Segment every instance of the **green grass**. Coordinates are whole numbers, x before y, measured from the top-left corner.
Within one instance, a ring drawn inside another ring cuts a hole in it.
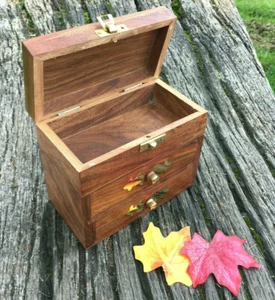
[[[257,55],[264,69],[273,91],[275,91],[275,0],[235,0],[235,3],[239,11],[239,12],[245,23],[250,35],[257,53]]]
[[[271,23],[275,24],[275,1],[273,0],[235,0],[235,2],[241,15],[244,20],[249,21],[255,19],[259,22],[264,23]]]

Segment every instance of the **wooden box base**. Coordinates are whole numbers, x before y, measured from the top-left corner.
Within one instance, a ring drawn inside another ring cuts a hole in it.
[[[23,48],[26,109],[35,121],[49,196],[54,206],[70,227],[83,245],[88,248],[160,205],[191,185],[195,178],[207,117],[205,110],[158,79],[167,48],[176,23],[176,18],[170,10],[164,7],[153,9],[115,18],[106,17],[116,30],[108,32],[109,24],[95,23],[82,26],[23,41]]]
[[[195,179],[207,115],[206,111],[158,79],[156,82],[145,83],[135,89],[127,91],[98,103],[94,103],[84,109],[38,123],[37,130],[49,196],[54,206],[73,231],[85,248],[89,248],[150,211],[146,204],[147,200],[158,195],[157,204],[160,205],[191,185]],[[167,137],[164,141],[154,148],[139,152],[141,144],[163,134]],[[148,173],[166,165],[166,169],[159,173],[159,179],[154,185],[147,177]],[[141,177],[143,181],[128,191],[125,187],[130,183]]]

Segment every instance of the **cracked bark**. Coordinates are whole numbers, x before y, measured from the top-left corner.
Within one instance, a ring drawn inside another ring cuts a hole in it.
[[[179,284],[168,287],[161,270],[146,274],[142,273],[142,266],[133,259],[132,246],[141,243],[141,232],[147,229],[149,221],[153,221],[165,233],[189,225],[209,241],[218,228],[228,235],[235,234],[247,240],[245,248],[256,257],[262,266],[261,270],[242,270],[243,284],[237,299],[275,299],[274,271],[275,267],[275,206],[274,202],[275,190],[274,178],[275,164],[274,150],[275,98],[254,51],[251,41],[232,0],[178,0],[181,11],[162,71],[162,78],[181,92],[209,110],[209,119],[196,182],[192,187],[158,209],[88,251],[84,250],[48,201],[34,127],[24,108],[24,101],[21,50],[21,40],[30,36],[43,34],[86,23],[85,12],[92,21],[96,21],[96,16],[103,13],[121,15],[162,5],[171,9],[171,1],[143,0],[128,1],[66,0],[41,1],[27,0],[21,2],[4,0],[0,4],[0,58],[1,64],[0,141],[0,203],[1,207],[0,232],[1,253],[0,298],[7,299],[211,299],[234,299],[225,288],[218,287],[211,276],[205,284],[194,290]]]

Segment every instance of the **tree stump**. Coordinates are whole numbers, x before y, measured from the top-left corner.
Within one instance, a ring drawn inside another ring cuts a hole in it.
[[[246,240],[245,249],[255,257],[263,269],[241,269],[243,280],[237,299],[275,299],[275,186],[274,182],[275,166],[274,148],[275,98],[261,66],[256,57],[254,49],[244,25],[232,0],[161,0],[129,0],[125,1],[67,0],[30,0],[14,1],[1,0],[0,5],[0,59],[1,63],[0,82],[0,122],[1,126],[0,139],[0,195],[1,211],[0,232],[1,252],[0,299],[155,299],[233,299],[232,295],[226,288],[218,286],[214,278],[210,276],[206,283],[195,289],[179,284],[168,286],[161,268],[148,274],[143,272],[141,262],[134,260],[132,246],[143,244],[142,233],[151,221],[165,233],[190,225],[192,233],[197,231],[209,242],[218,228],[228,235],[237,235]],[[176,13],[178,20],[161,74],[161,78],[209,111],[209,118],[196,181],[193,186],[156,210],[89,250],[85,251],[65,223],[49,203],[33,123],[25,111],[21,47],[21,41],[26,38],[96,21],[96,15],[111,13],[116,16],[155,7],[163,4]]]

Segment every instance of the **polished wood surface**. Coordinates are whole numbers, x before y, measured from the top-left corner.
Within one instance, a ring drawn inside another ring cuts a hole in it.
[[[31,54],[24,44],[22,46],[23,55],[24,73],[25,100],[25,106],[27,111],[32,118],[37,122],[43,118],[44,114],[44,100],[43,91],[44,87],[43,74],[43,64],[40,60],[33,56]]]
[[[151,85],[143,87],[131,92],[122,92],[119,96],[110,98],[96,103],[92,103],[88,105],[84,109],[80,109],[80,111],[73,113],[64,115],[52,121],[50,120],[45,123],[62,139],[65,138],[67,139],[91,127],[99,124],[109,120],[118,116],[132,111],[142,106],[147,104],[151,99],[152,94],[154,87],[151,83]]]
[[[24,60],[25,76],[27,81],[26,100],[29,113],[35,122],[52,117],[61,112],[73,107],[95,101],[96,98],[116,91],[120,92],[125,86],[145,81],[150,77],[157,78],[175,25],[175,16],[167,9],[163,7],[128,16],[117,18],[115,22],[123,22],[129,29],[129,31],[113,34],[105,38],[97,37],[94,32],[99,27],[98,23],[83,26],[23,41],[23,46],[28,54]],[[29,76],[42,83],[38,89],[33,80],[28,80]],[[36,69],[32,58],[39,63],[40,69]],[[34,98],[35,91],[39,94]]]
[[[136,194],[145,189],[149,186],[153,186],[157,190],[160,184],[165,181],[168,177],[173,176],[173,173],[190,163],[195,161],[197,154],[198,141],[195,141],[190,144],[172,151],[164,156],[155,158],[124,176],[96,191],[90,194],[91,206],[91,220],[93,221],[99,219],[99,213],[106,211],[106,213],[110,210],[118,203],[120,203],[128,198],[133,198],[137,199]],[[151,170],[152,172],[157,164],[163,165],[167,160],[170,164],[166,172],[159,174],[159,181],[152,185],[152,184],[146,177]],[[145,177],[144,184],[136,186],[130,191],[123,189],[123,187],[129,183],[131,179],[137,178],[142,173]]]
[[[70,227],[80,241],[85,247],[93,242],[94,238],[93,227],[88,224],[87,214],[85,212],[87,200],[86,198],[82,199],[80,193],[80,185],[78,173],[69,162],[58,150],[55,146],[37,126],[37,131],[42,161],[47,187],[49,198],[52,203],[58,212]]]
[[[166,141],[151,151],[147,151],[140,153],[139,148],[140,143],[150,139],[145,137],[134,141],[90,161],[85,164],[85,169],[80,174],[82,196],[88,195],[90,192],[99,188],[127,173],[139,167],[143,164],[157,157],[168,154],[173,149],[186,145],[204,134],[204,130],[206,122],[206,114],[195,113],[188,117],[184,118],[155,131],[153,135],[151,133],[150,137],[154,137],[166,132]],[[188,119],[185,122],[184,119]]]
[[[76,27],[33,38],[23,41],[23,42],[28,48],[33,56],[39,57],[39,59],[44,60],[89,48],[108,43],[114,38],[123,38],[135,35],[139,33],[164,27],[169,25],[176,20],[175,15],[168,9],[164,7],[159,7],[148,10],[134,13],[127,15],[115,17],[116,24],[125,24],[130,30],[102,38],[99,38],[94,31],[103,27],[98,22],[86,25]]]
[[[140,200],[144,203],[150,198],[152,197],[153,193],[157,191],[161,191],[163,187],[167,188],[168,190],[167,194],[163,198],[158,200],[158,206],[161,205],[176,195],[183,190],[189,187],[194,182],[195,178],[194,174],[196,173],[195,167],[193,163],[191,163],[186,166],[180,169],[172,174],[164,181],[157,184],[153,186],[150,186],[136,194],[132,197],[129,197],[125,202],[119,203],[110,210],[106,212],[103,212],[99,215],[94,223],[95,233],[95,243],[111,235],[124,227],[128,224],[133,222],[139,218],[150,212],[149,208],[145,204],[143,212],[137,213],[132,216],[133,217],[126,215],[131,205],[136,205]]]
[[[154,74],[154,69],[150,69],[147,65],[148,61],[148,55],[156,56],[157,55],[151,50],[159,32],[154,31],[150,31],[141,34],[126,38],[115,43],[102,45],[55,58],[44,61],[44,106],[45,114],[50,114],[59,111],[64,110],[68,107],[75,105],[86,99],[90,99],[103,94],[112,91],[117,88],[122,88],[126,85],[130,84],[139,80],[141,82]]]
[[[129,92],[91,104],[87,107],[73,113],[37,124],[43,164],[50,197],[53,204],[86,248],[91,246],[110,235],[126,224],[135,220],[138,216],[129,219],[124,217],[119,221],[113,220],[113,209],[121,203],[123,210],[131,203],[140,199],[146,199],[152,191],[156,191],[176,173],[188,164],[188,177],[191,181],[180,186],[180,181],[171,183],[177,193],[190,183],[195,177],[208,112],[158,80],[155,84],[153,83]],[[123,187],[128,183],[130,178],[136,176],[143,171],[145,175],[157,164],[165,162],[165,159],[172,163],[167,173],[160,175],[160,181],[154,185],[148,184],[148,180],[143,186],[134,188],[132,192],[124,191]],[[150,139],[166,132],[166,141],[161,144],[154,149],[140,153],[139,148],[140,143]],[[149,211],[145,210],[140,216]]]
[[[63,139],[64,143],[71,149],[80,160],[84,163],[124,145],[130,142],[165,126],[177,120],[178,118],[162,107],[153,102],[125,114],[123,114],[99,124],[86,129],[72,136]]]
[[[85,248],[92,246],[149,211],[146,207],[142,213],[132,218],[126,215],[131,205],[135,205],[137,201],[145,201],[166,186],[170,191],[159,203],[163,203],[189,186],[194,182],[207,116],[207,112],[157,78],[175,25],[175,17],[166,8],[158,8],[153,10],[119,18],[129,27],[129,31],[112,35],[106,38],[97,38],[93,33],[88,37],[86,32],[87,26],[83,26],[83,32],[78,28],[49,35],[32,40],[28,40],[23,43],[25,72],[27,110],[36,122],[42,161],[50,200]],[[160,175],[160,180],[155,184],[150,184],[147,178],[143,186],[135,187],[131,192],[122,189],[131,179],[143,172],[145,177],[158,164],[164,164],[167,160],[171,165],[166,172]],[[142,152],[139,145],[162,134],[166,134],[166,140],[154,149]],[[58,113],[76,106],[80,107],[64,116]],[[92,32],[99,24],[94,24],[88,27]]]

